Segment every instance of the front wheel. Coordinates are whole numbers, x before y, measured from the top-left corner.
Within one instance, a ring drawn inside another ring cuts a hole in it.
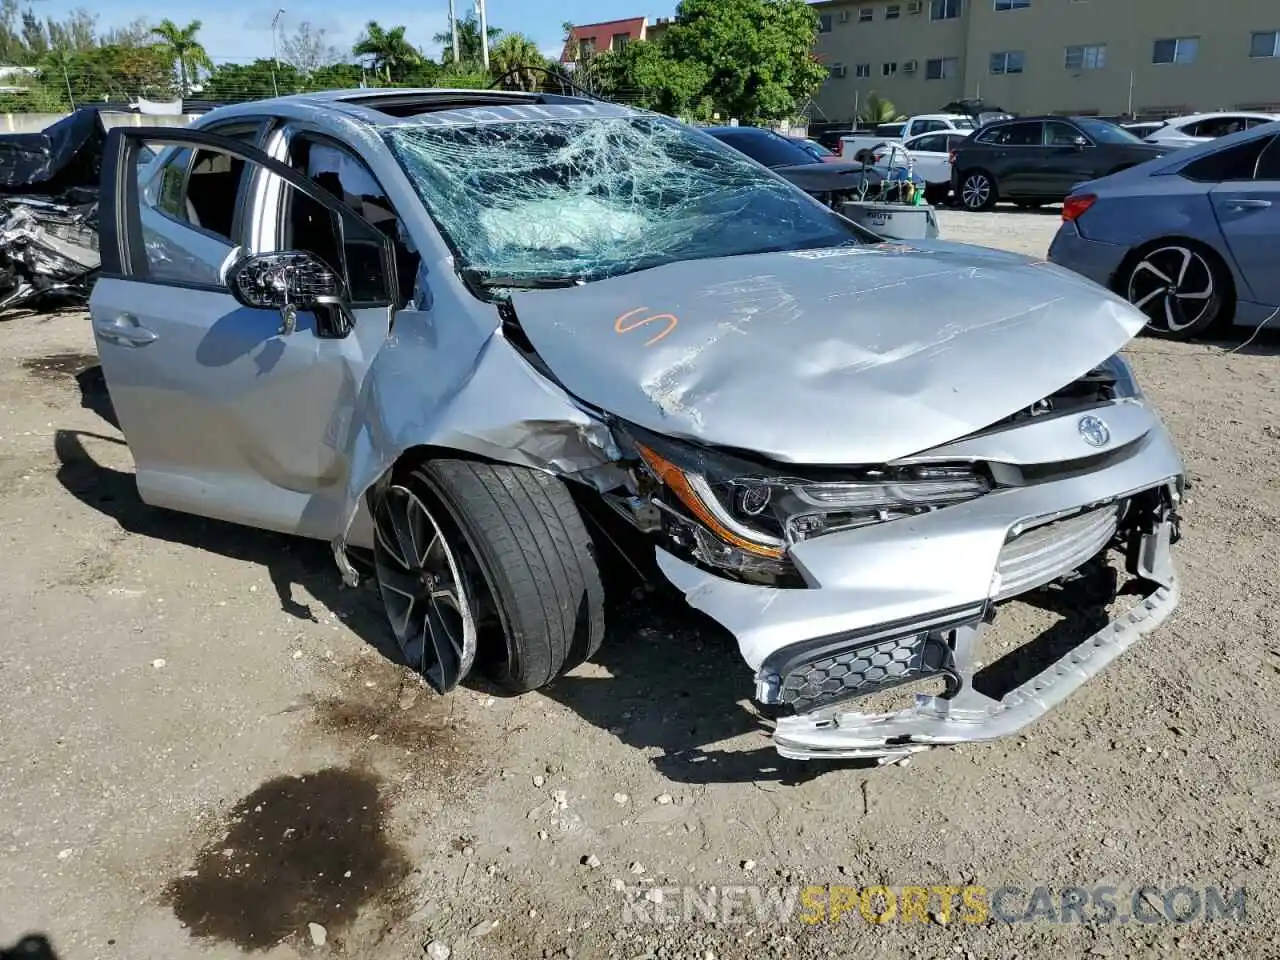
[[[962,177],[959,197],[961,204],[965,209],[976,212],[991,210],[996,204],[998,196],[995,181],[988,173],[979,170],[967,173]]]
[[[604,634],[603,589],[586,526],[562,480],[527,468],[460,460],[435,460],[399,470],[379,497],[374,511],[376,576],[390,626],[406,665],[420,672],[437,692],[454,688],[474,664],[505,690],[520,693],[544,686],[568,668],[596,653]]]
[[[1172,340],[1188,340],[1206,331],[1221,318],[1230,299],[1229,282],[1215,258],[1190,244],[1171,243],[1149,250],[1132,266],[1124,290],[1127,299],[1148,317],[1146,330],[1153,335]]]

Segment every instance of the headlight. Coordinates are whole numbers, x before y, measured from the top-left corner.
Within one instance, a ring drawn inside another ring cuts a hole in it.
[[[1143,393],[1127,360],[1117,352],[1101,364],[1099,369],[1105,370],[1114,377],[1114,397],[1121,398],[1143,399]]]
[[[696,550],[703,560],[713,565],[742,572],[794,572],[785,557],[789,546],[822,535],[922,513],[979,496],[991,489],[988,481],[966,465],[933,465],[865,471],[856,479],[822,480],[751,475],[752,465],[663,442],[661,454],[647,443],[634,443],[641,458],[689,519],[698,521],[693,530]]]

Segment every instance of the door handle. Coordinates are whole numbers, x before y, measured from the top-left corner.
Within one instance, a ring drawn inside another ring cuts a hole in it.
[[[157,340],[157,335],[153,330],[141,326],[132,314],[121,314],[109,319],[95,320],[93,326],[95,333],[109,342],[128,347],[142,347]]]
[[[1254,210],[1268,209],[1272,205],[1270,201],[1259,199],[1241,199],[1239,200],[1229,201],[1224,205],[1228,211],[1239,212]]]

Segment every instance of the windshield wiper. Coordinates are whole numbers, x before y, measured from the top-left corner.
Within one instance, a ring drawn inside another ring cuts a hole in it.
[[[580,285],[585,282],[581,277],[571,276],[521,276],[492,274],[472,269],[464,269],[461,273],[464,280],[480,288],[487,289],[550,289],[570,287]]]

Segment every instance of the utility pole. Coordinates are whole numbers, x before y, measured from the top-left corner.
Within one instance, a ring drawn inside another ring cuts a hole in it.
[[[449,14],[450,34],[452,43],[453,61],[455,67],[459,64],[460,56],[460,51],[455,5],[455,0],[449,0]]]
[[[1133,104],[1134,84],[1135,76],[1134,71],[1131,70],[1129,80],[1128,100],[1127,111],[1131,120],[1134,116],[1133,111]]]
[[[479,26],[482,54],[482,60],[483,66],[486,71],[489,69],[489,40],[487,32],[487,23],[485,5],[485,0],[476,0],[476,5],[479,17]]]
[[[277,41],[279,20],[285,11],[283,8],[279,8],[273,17],[271,24],[272,36],[274,69],[272,74],[273,90],[275,96],[279,96],[277,76],[280,68],[278,53],[278,45]]]

